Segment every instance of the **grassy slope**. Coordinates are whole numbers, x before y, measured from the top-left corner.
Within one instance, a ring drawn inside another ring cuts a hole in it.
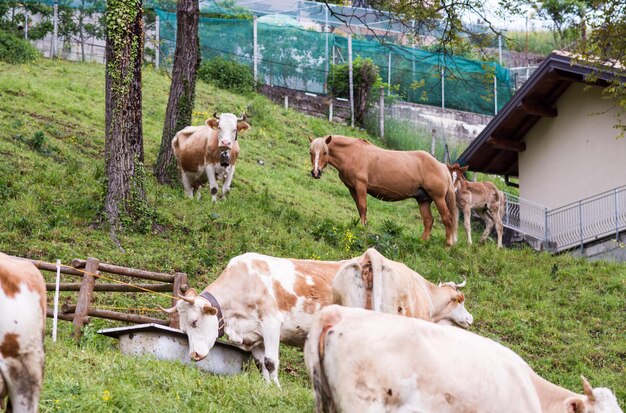
[[[331,168],[319,182],[309,178],[308,136],[319,136],[331,132],[359,136],[359,132],[281,109],[259,96],[241,97],[199,83],[196,107],[199,112],[228,111],[237,113],[248,107],[253,129],[241,138],[242,153],[230,197],[214,206],[206,191],[201,203],[182,198],[182,189],[157,186],[150,176],[147,181],[148,197],[165,231],[120,236],[127,253],[119,252],[97,224],[103,195],[103,65],[42,61],[34,65],[12,66],[0,63],[0,187],[0,251],[48,260],[93,256],[107,262],[163,271],[186,271],[193,285],[200,287],[213,280],[231,256],[247,251],[302,258],[341,259],[360,254],[366,246],[375,245],[387,256],[404,262],[433,281],[468,277],[467,304],[476,321],[472,330],[503,342],[521,354],[541,375],[576,392],[581,390],[578,377],[582,372],[594,384],[612,387],[623,404],[626,400],[625,376],[626,346],[626,266],[586,262],[566,256],[554,257],[525,249],[497,251],[492,244],[468,247],[461,231],[457,247],[446,249],[441,225],[438,221],[432,241],[420,242],[421,225],[414,202],[386,203],[368,199],[370,224],[367,231],[353,224],[357,214],[348,192]],[[312,401],[299,350],[282,347],[281,390],[263,385],[256,371],[234,378],[212,377],[174,363],[119,356],[112,342],[93,333],[108,322],[96,319],[78,344],[69,339],[69,325],[63,322],[59,343],[47,343],[48,358],[42,411],[281,411],[312,411]],[[148,70],[144,72],[144,131],[147,171],[152,167],[157,153],[168,90],[168,78]],[[128,297],[98,295],[102,303],[129,306],[168,305],[165,297]],[[45,135],[43,149],[36,152],[30,142],[39,130]],[[203,115],[197,115],[194,123],[201,123]]]

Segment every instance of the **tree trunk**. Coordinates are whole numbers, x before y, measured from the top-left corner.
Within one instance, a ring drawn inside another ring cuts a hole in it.
[[[144,199],[143,186],[138,184],[139,193],[131,194],[131,188],[135,182],[137,167],[136,162],[143,162],[141,71],[143,56],[143,38],[142,5],[141,0],[109,0],[107,4],[106,69],[105,159],[106,170],[108,182],[105,203],[105,212],[111,226],[111,234],[116,242],[115,231],[120,225],[120,216],[127,211],[128,203],[131,199],[131,195]]]
[[[158,181],[163,184],[171,184],[177,175],[177,169],[171,146],[171,142],[176,133],[185,127],[190,125],[195,98],[195,92],[196,76],[200,61],[198,30],[199,12],[198,0],[179,0],[177,6],[177,29],[176,46],[169,98],[165,118],[161,144],[156,164],[154,169],[154,173]]]

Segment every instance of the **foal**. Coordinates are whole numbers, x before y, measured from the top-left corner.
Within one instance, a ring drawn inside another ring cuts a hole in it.
[[[464,219],[464,225],[468,239],[468,243],[472,245],[470,217],[472,209],[476,210],[485,223],[486,228],[481,237],[479,242],[483,243],[488,237],[495,224],[497,236],[497,247],[502,248],[502,237],[503,227],[502,220],[505,210],[505,198],[503,193],[491,182],[470,182],[465,179],[464,174],[467,170],[468,166],[462,167],[457,163],[447,166],[452,176],[453,183],[455,188],[457,205],[459,209],[463,211]]]

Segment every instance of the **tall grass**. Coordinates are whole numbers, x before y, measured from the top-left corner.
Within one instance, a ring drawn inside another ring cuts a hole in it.
[[[520,52],[527,52],[535,54],[548,55],[554,50],[558,50],[566,47],[576,39],[576,33],[572,31],[566,31],[562,40],[557,36],[556,40],[553,32],[544,30],[542,31],[508,31],[506,34],[506,45],[509,50]]]
[[[259,95],[239,96],[199,82],[193,124],[200,124],[212,111],[240,113],[247,108],[252,129],[240,137],[241,152],[230,196],[213,205],[205,188],[201,202],[184,198],[181,186],[161,186],[147,173],[146,186],[147,199],[156,213],[157,227],[145,234],[128,231],[118,235],[127,252],[119,251],[100,222],[105,184],[103,153],[104,143],[104,69],[103,65],[45,60],[34,65],[16,66],[0,63],[0,229],[0,251],[50,261],[93,256],[110,263],[166,272],[185,271],[192,287],[202,288],[216,278],[231,257],[249,251],[294,258],[344,259],[358,255],[373,245],[385,255],[406,264],[434,282],[468,278],[466,306],[476,319],[472,330],[513,348],[545,378],[580,393],[579,374],[584,374],[592,383],[613,388],[624,407],[626,369],[625,266],[538,253],[525,247],[497,250],[492,240],[485,245],[468,245],[461,232],[458,245],[446,249],[443,227],[437,220],[430,242],[420,240],[422,226],[414,200],[387,203],[368,197],[368,227],[361,227],[352,197],[331,167],[319,181],[311,179],[307,137],[335,133],[366,138],[381,146],[381,141],[363,132],[285,110]],[[41,412],[218,412],[313,412],[313,401],[300,350],[281,345],[280,388],[265,385],[255,368],[240,376],[230,378],[205,374],[182,364],[119,355],[115,340],[97,335],[97,329],[119,324],[94,318],[79,342],[70,339],[71,325],[62,321],[58,343],[46,342],[47,360]],[[168,77],[147,69],[144,73],[144,132],[146,171],[151,171],[158,151],[169,87]],[[143,294],[96,293],[94,306],[146,307],[169,306],[168,298]],[[413,129],[403,128],[406,139],[418,140]],[[74,293],[65,293],[62,300],[75,301]]]

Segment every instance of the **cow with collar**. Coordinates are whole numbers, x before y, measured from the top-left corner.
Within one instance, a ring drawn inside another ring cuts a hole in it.
[[[314,315],[319,309],[332,303],[332,281],[342,261],[323,261],[280,258],[253,253],[246,253],[232,259],[219,277],[199,294],[193,289],[188,290],[174,307],[162,310],[168,313],[179,313],[180,327],[188,336],[191,360],[200,361],[206,357],[217,339],[226,334],[228,342],[252,353],[265,379],[278,385],[279,342],[298,347],[303,346]]]
[[[208,181],[213,202],[217,202],[218,186],[218,180],[223,180],[222,196],[226,196],[229,192],[235,171],[235,166],[240,149],[237,136],[250,128],[245,113],[240,119],[228,112],[218,116],[215,112],[213,117],[206,120],[205,125],[199,126],[189,126],[178,132],[172,140],[172,148],[180,171],[185,194],[192,199],[195,193],[200,199],[199,187]]]
[[[46,292],[44,279],[38,269],[30,261],[15,259],[0,252],[0,409],[2,409],[8,395],[7,411],[27,413],[38,411],[39,396],[42,386],[44,362],[44,339],[46,312]]]

